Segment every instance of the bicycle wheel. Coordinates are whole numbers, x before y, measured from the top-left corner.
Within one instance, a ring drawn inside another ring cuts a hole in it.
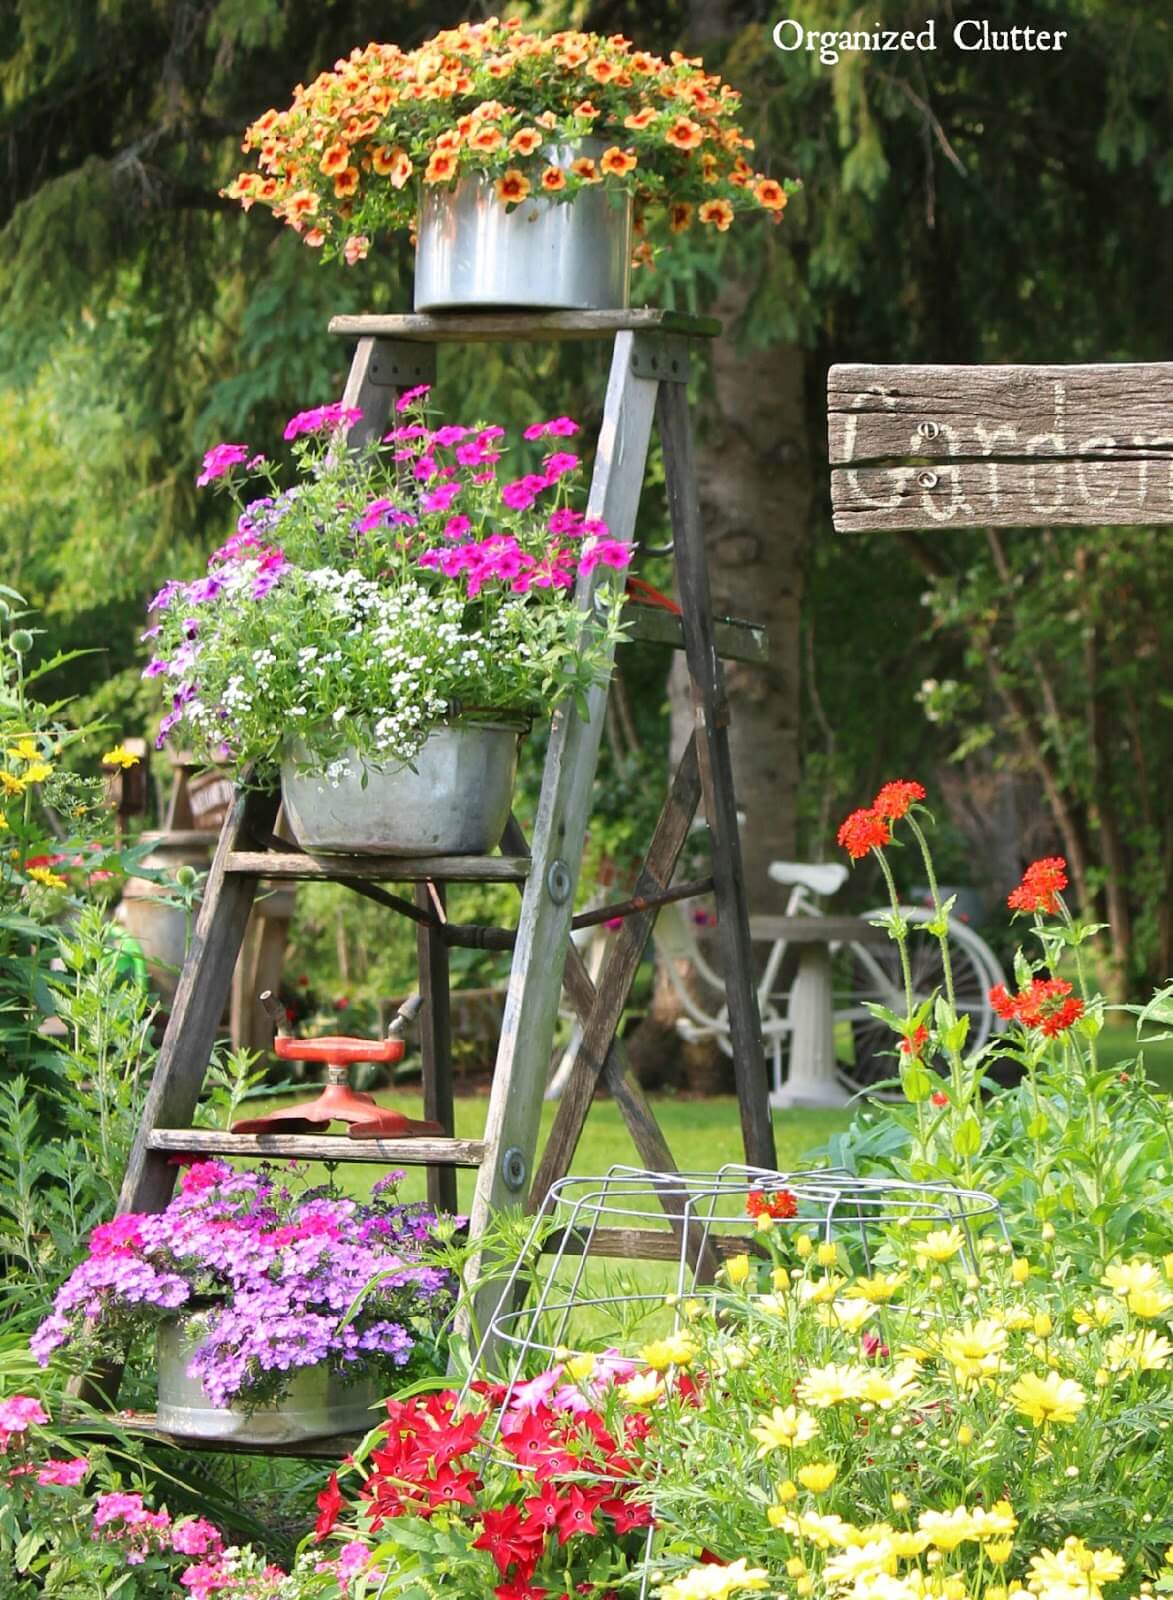
[[[850,991],[836,1007],[836,1020],[850,1022],[854,1060],[849,1066],[840,1062],[839,1073],[844,1082],[855,1091],[873,1089],[876,1084],[896,1078],[899,1072],[898,1042],[888,1025],[872,1016],[863,1002],[877,1002],[902,1015],[905,1010],[905,994],[898,949],[895,943],[847,946],[842,955],[850,958],[849,975]],[[957,1012],[971,1017],[966,1053],[980,1049],[987,1041],[996,1021],[987,994],[992,985],[1002,980],[1001,970],[990,948],[970,929],[956,924],[949,931],[949,954]],[[937,938],[912,929],[908,943],[914,1008],[936,992],[945,993],[944,962]],[[927,924],[935,913],[924,907],[901,907],[902,914],[909,923]],[[880,1098],[901,1098],[900,1089],[893,1087],[875,1091]],[[944,1061],[927,1058],[926,1065],[944,1071]],[[875,911],[862,913],[865,921],[881,914]]]

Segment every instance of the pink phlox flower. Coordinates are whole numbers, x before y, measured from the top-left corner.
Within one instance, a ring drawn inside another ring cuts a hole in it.
[[[574,583],[574,559],[570,552],[555,545],[549,550],[545,559],[535,567],[532,580],[535,587],[564,589],[572,587]]]
[[[246,470],[251,472],[256,471],[266,463],[266,456],[262,453],[258,453],[249,459],[246,464]]]
[[[383,525],[388,518],[388,513],[396,509],[391,501],[385,498],[377,498],[367,505],[357,525],[357,532],[366,533],[379,526]]]
[[[569,508],[559,508],[550,515],[547,525],[551,534],[558,536],[574,535],[579,529],[579,525],[583,522],[582,514]]]
[[[340,401],[297,413],[286,425],[283,434],[285,441],[291,441],[302,435],[329,431],[337,427],[349,428],[363,417],[362,409],[345,407]]]
[[[238,444],[222,443],[207,451],[203,459],[202,471],[196,479],[196,486],[201,487],[223,476],[235,466],[247,460],[250,454],[248,447]]]
[[[126,1254],[129,1250],[141,1248],[143,1244],[141,1228],[143,1217],[138,1214],[129,1213],[115,1216],[111,1221],[95,1226],[89,1235],[89,1248],[91,1256]]]
[[[429,491],[422,497],[421,504],[422,510],[426,512],[447,512],[460,492],[460,485],[451,483],[445,483],[440,486]]]
[[[234,1586],[236,1582],[234,1575],[218,1564],[201,1563],[184,1570],[179,1579],[181,1586],[191,1591],[191,1600],[208,1600],[218,1591]]]
[[[507,1413],[502,1422],[502,1432],[507,1435],[524,1427],[524,1417],[545,1406],[553,1392],[561,1386],[564,1368],[560,1363],[532,1379],[514,1387]]]
[[[439,547],[425,551],[419,554],[416,559],[417,566],[430,570],[436,570],[440,568],[444,553]]]
[[[469,516],[458,514],[451,517],[446,523],[443,531],[446,538],[453,540],[461,539],[471,531],[472,524]]]
[[[479,485],[491,483],[495,480],[495,475],[494,471],[490,469],[472,475],[472,481]]]
[[[36,1480],[39,1485],[47,1486],[52,1485],[68,1487],[76,1487],[82,1482],[90,1469],[90,1462],[84,1456],[67,1460],[53,1460],[45,1463],[37,1472]]]
[[[437,475],[439,469],[438,464],[433,456],[429,454],[424,454],[417,459],[413,471],[414,476],[421,481],[425,482]]]
[[[554,452],[544,460],[545,482],[553,483],[566,474],[575,470],[579,464],[579,457],[569,452]]]
[[[431,443],[443,447],[448,447],[458,443],[467,436],[470,430],[465,427],[457,425],[445,425],[431,435]]]
[[[172,1529],[170,1539],[172,1549],[179,1554],[192,1555],[219,1554],[223,1547],[223,1540],[217,1528],[204,1518],[196,1517],[177,1523]]]
[[[597,565],[603,565],[618,569],[628,566],[632,558],[632,547],[616,540],[608,539],[596,539],[585,547],[579,561],[580,571],[590,573]]]
[[[503,485],[500,497],[508,507],[515,510],[526,510],[532,505],[540,491],[548,486],[545,478],[535,474],[527,474],[522,478]]]
[[[347,1583],[366,1569],[371,1557],[371,1551],[359,1541],[351,1541],[344,1546],[337,1559],[336,1569],[338,1577]]]
[[[524,439],[531,441],[547,436],[562,437],[570,437],[579,431],[579,425],[568,417],[562,416],[542,423],[531,425],[524,430]]]
[[[145,1526],[158,1527],[166,1526],[170,1520],[166,1513],[151,1513],[146,1509],[141,1494],[116,1492],[97,1494],[94,1504],[93,1521],[95,1528],[102,1528],[118,1521],[124,1522],[127,1527]]]
[[[407,410],[430,393],[431,384],[421,384],[403,393],[396,402],[396,413],[401,413]]]
[[[16,1395],[0,1402],[0,1451],[6,1450],[9,1438],[14,1435],[25,1432],[31,1424],[46,1424],[50,1419],[38,1400],[30,1396]]]
[[[398,426],[383,436],[383,443],[397,443],[409,441],[416,439],[431,439],[430,429],[418,424]]]
[[[223,1183],[233,1176],[233,1170],[227,1163],[214,1161],[195,1162],[185,1170],[181,1179],[181,1191],[186,1196],[198,1195]]]
[[[604,520],[595,518],[587,518],[582,521],[579,531],[582,538],[608,538],[610,534],[610,529]]]

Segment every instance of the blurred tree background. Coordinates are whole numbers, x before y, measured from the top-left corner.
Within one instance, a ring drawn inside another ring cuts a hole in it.
[[[1171,962],[1173,570],[1159,532],[1094,529],[837,538],[829,531],[823,387],[830,361],[1111,361],[1168,357],[1173,323],[1167,276],[1173,236],[1173,27],[1165,0],[1005,0],[999,5],[799,0],[789,13],[811,28],[939,26],[935,54],[844,55],[835,66],[773,47],[774,12],[755,0],[518,6],[528,20],[625,32],[650,49],[696,51],[741,89],[761,168],[802,177],[804,189],[778,230],[747,224],[716,241],[688,239],[636,279],[640,299],[720,314],[728,327],[697,387],[703,501],[718,608],[767,621],[773,639],[770,668],[729,672],[748,880],[754,908],[771,905],[763,867],[775,855],[828,855],[837,818],[889,776],[920,776],[949,820],[948,877],[1000,896],[1032,853],[1067,854],[1079,901],[1114,928],[1104,952],[1117,993],[1169,976]],[[411,301],[408,244],[392,239],[357,268],[324,268],[266,214],[245,215],[217,192],[236,173],[244,125],[352,47],[381,36],[410,47],[469,10],[408,0],[393,11],[360,0],[4,0],[0,74],[0,274],[5,428],[0,436],[0,576],[45,609],[54,646],[97,649],[60,688],[128,733],[153,731],[158,702],[139,679],[142,606],[166,576],[194,574],[225,531],[218,506],[193,488],[201,452],[224,437],[271,451],[288,414],[339,394],[349,351],[324,333],[332,312],[405,309]],[[458,396],[463,416],[524,422],[569,409],[589,426],[602,396],[605,351],[505,348],[444,360],[437,399]],[[628,652],[608,739],[594,854],[623,857],[648,768],[660,768],[683,715],[678,680],[661,654]],[[965,54],[948,39],[955,14],[1068,30],[1062,53]],[[329,966],[333,914],[310,917],[301,952]],[[652,480],[640,518],[645,543],[663,538],[663,503]],[[393,988],[398,973],[372,956],[364,970],[373,987]],[[877,895],[864,870],[852,887],[862,903]],[[671,570],[652,559],[641,570],[663,586]]]

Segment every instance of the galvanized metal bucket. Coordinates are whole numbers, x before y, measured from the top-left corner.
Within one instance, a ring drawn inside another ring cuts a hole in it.
[[[528,726],[528,719],[503,717],[490,722],[461,721],[433,730],[410,766],[366,767],[353,749],[343,753],[345,771],[335,778],[297,771],[309,758],[303,746],[295,741],[281,770],[285,814],[301,847],[315,854],[366,853],[406,856],[488,853],[499,844],[510,813],[520,737]]]
[[[508,213],[489,179],[472,175],[462,178],[452,190],[427,185],[420,199],[414,301],[415,310],[432,312],[479,307],[579,310],[624,308],[628,305],[631,252],[631,201],[601,188],[582,189],[573,201],[563,202],[534,193]],[[580,156],[600,157],[607,146],[594,138],[572,146],[552,147],[542,152],[549,164],[564,167]]]
[[[162,1429],[180,1436],[255,1444],[279,1444],[346,1433],[365,1433],[378,1422],[379,1386],[370,1380],[346,1385],[325,1365],[299,1370],[291,1379],[288,1396],[279,1403],[261,1406],[250,1412],[246,1407],[217,1408],[208,1399],[198,1378],[188,1376],[187,1368],[202,1333],[199,1313],[167,1320],[157,1330],[158,1385],[156,1424]]]

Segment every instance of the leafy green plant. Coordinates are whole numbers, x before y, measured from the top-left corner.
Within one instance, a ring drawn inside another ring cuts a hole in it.
[[[882,1114],[863,1108],[848,1131],[831,1141],[831,1159],[852,1169],[987,1189],[997,1197],[1016,1236],[1029,1243],[1058,1228],[1072,1251],[1091,1263],[1104,1263],[1125,1245],[1164,1254],[1173,1244],[1173,1109],[1148,1081],[1143,1064],[1144,1044],[1166,1036],[1146,1031],[1173,1016],[1173,989],[1161,990],[1147,1006],[1130,1008],[1137,1016],[1137,1061],[1102,1066],[1096,1046],[1108,1006],[1092,986],[1087,951],[1100,929],[1073,917],[1064,899],[1067,863],[1057,857],[1035,861],[1009,899],[1010,910],[1030,917],[1030,950],[1019,949],[1014,959],[1015,993],[997,985],[988,997],[1007,1028],[978,1051],[966,1052],[969,1017],[957,1007],[952,991],[947,936],[952,900],[942,900],[922,823],[924,790],[918,783],[885,784],[873,806],[853,813],[840,831],[840,841],[856,861],[871,853],[889,886],[894,908],[884,921],[900,952],[907,1002],[904,1014],[872,1006],[893,1031],[893,1077],[908,1102]],[[899,822],[919,849],[933,897],[934,917],[920,928],[901,917],[887,851]],[[944,975],[943,990],[914,1005],[908,970],[909,940],[928,937],[939,941]],[[1000,1089],[990,1074],[998,1063],[1011,1064],[1020,1081]]]

